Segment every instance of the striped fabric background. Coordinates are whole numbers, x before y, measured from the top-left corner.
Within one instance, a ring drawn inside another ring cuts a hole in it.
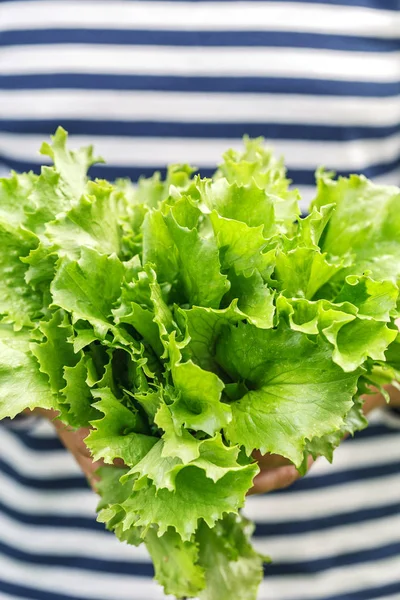
[[[339,447],[332,467],[322,460],[313,467],[308,476],[288,490],[248,499],[245,513],[257,521],[255,543],[259,550],[273,556],[274,562],[265,569],[265,578],[258,600],[339,600],[400,599],[400,428],[386,416],[378,413],[373,417],[370,428]],[[71,456],[64,451],[47,422],[26,420],[21,423],[10,423],[0,428],[0,600],[23,598],[38,600],[162,600],[163,594],[151,579],[152,568],[144,547],[134,548],[120,543],[95,520],[96,497],[88,488]]]
[[[242,134],[264,135],[285,158],[292,178],[305,194],[305,206],[312,195],[313,171],[319,163],[343,173],[361,171],[379,181],[400,184],[400,0],[251,1],[65,0],[0,0],[0,171],[38,169],[43,158],[36,153],[42,141],[61,123],[71,134],[73,145],[93,143],[108,165],[92,168],[92,175],[110,178],[148,174],[170,162],[189,161],[208,175],[227,146],[239,146]],[[259,600],[345,600],[400,599],[400,431],[397,419],[385,413],[377,413],[369,430],[342,444],[331,467],[321,460],[306,478],[288,490],[249,500],[245,512],[257,521],[255,544],[275,560],[267,569]],[[95,501],[72,458],[63,450],[48,423],[26,420],[0,425],[0,600],[162,600],[161,590],[151,581],[152,569],[144,549],[124,547],[95,520]]]
[[[367,175],[392,182],[400,180],[400,0],[358,0],[318,2],[213,1],[169,1],[14,0],[0,2],[0,160],[5,168],[27,169],[43,160],[36,154],[42,140],[61,123],[71,132],[77,145],[94,142],[98,151],[107,161],[107,167],[93,168],[93,174],[112,178],[128,174],[133,178],[164,168],[167,162],[189,161],[208,175],[226,147],[239,145],[242,134],[264,135],[287,160],[291,176],[298,186],[312,186],[315,166],[322,163],[341,172],[364,171]]]

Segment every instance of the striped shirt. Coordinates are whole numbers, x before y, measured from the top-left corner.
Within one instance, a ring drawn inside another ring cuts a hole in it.
[[[109,178],[149,174],[171,162],[191,162],[208,176],[226,148],[239,146],[242,135],[265,136],[279,154],[284,154],[291,178],[304,195],[303,209],[312,195],[313,171],[320,163],[341,173],[362,172],[378,181],[400,184],[400,0],[310,0],[306,1],[128,0],[0,0],[0,171],[38,169],[44,159],[37,152],[41,142],[61,124],[71,133],[73,146],[92,143],[108,164],[92,168],[91,175]],[[339,447],[332,466],[320,460],[306,477],[288,490],[248,499],[245,513],[257,522],[255,545],[275,560],[266,569],[258,600],[339,600],[400,599],[400,430],[396,418],[379,411],[372,419],[371,427]],[[121,544],[95,520],[95,500],[73,460],[61,446],[49,424],[31,419],[0,425],[0,600],[23,598],[39,600],[161,600],[164,594],[152,580],[152,567],[145,550]]]

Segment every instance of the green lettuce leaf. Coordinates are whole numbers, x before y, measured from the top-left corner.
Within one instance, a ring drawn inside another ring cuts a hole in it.
[[[304,334],[281,327],[273,330],[260,330],[251,325],[239,324],[237,328],[228,327],[223,331],[217,345],[217,356],[220,364],[233,379],[242,379],[250,390],[241,399],[232,404],[232,421],[226,428],[226,435],[231,442],[243,445],[249,455],[256,448],[264,454],[268,452],[288,457],[297,467],[301,465],[306,440],[321,436],[340,428],[344,417],[351,407],[359,374],[345,372],[332,362],[332,352],[328,344],[320,340],[313,342]]]
[[[317,178],[318,193],[313,205],[320,207],[326,204],[335,203],[335,209],[323,239],[322,249],[330,254],[341,256],[349,252],[353,253],[354,257],[352,265],[348,267],[347,272],[360,275],[370,270],[373,279],[397,281],[400,275],[400,253],[398,243],[399,212],[398,214],[399,192],[397,187],[376,185],[362,176],[353,175],[349,178],[340,178],[336,181],[332,178],[332,174],[320,171]]]
[[[149,480],[145,480],[135,487],[131,496],[121,505],[127,515],[124,521],[128,528],[131,523],[130,515],[138,516],[135,525],[144,526],[146,530],[151,524],[157,524],[160,535],[166,532],[172,526],[181,537],[183,541],[189,541],[197,529],[199,519],[203,519],[211,528],[226,513],[236,513],[243,506],[247,490],[251,487],[253,479],[257,471],[257,467],[250,465],[237,471],[230,471],[216,482],[208,478],[203,469],[189,465],[180,471],[175,478],[175,488],[172,492],[164,488],[158,490]]]
[[[274,293],[267,284],[264,283],[262,278],[257,270],[247,276],[230,271],[228,276],[231,286],[224,299],[228,304],[237,300],[237,306],[249,322],[262,329],[267,329],[273,327],[275,310],[274,301]]]
[[[50,157],[53,161],[56,169],[60,176],[60,188],[66,196],[78,200],[84,192],[87,184],[87,171],[95,162],[102,162],[102,158],[95,158],[93,154],[93,147],[89,147],[74,151],[68,150],[66,145],[68,136],[67,132],[60,126],[52,138],[52,144],[43,143],[41,149],[41,153]]]
[[[39,370],[39,365],[30,350],[30,334],[25,329],[14,333],[11,328],[3,325],[0,330],[0,419],[7,417],[13,418],[27,408],[32,409],[39,407],[46,409],[55,407],[56,401],[49,384],[47,376]]]
[[[178,253],[180,270],[180,279],[187,301],[192,305],[199,305],[214,308],[218,308],[222,298],[229,287],[226,276],[221,273],[217,246],[213,239],[202,238],[196,229],[189,229],[178,224],[172,212],[165,217],[165,221]],[[199,269],[198,264],[202,264],[203,268]]]
[[[197,596],[200,591],[204,589],[205,585],[205,580],[204,569],[198,563],[199,552],[198,548],[198,544],[188,541],[183,541],[177,533],[172,529],[165,532],[162,536],[158,536],[155,529],[151,528],[147,531],[145,538],[145,543],[148,550],[153,561],[155,570],[155,578],[164,588],[166,594],[172,594],[178,598],[191,597]]]
[[[40,370],[48,376],[51,389],[56,395],[65,387],[66,383],[64,376],[64,369],[70,367],[74,367],[79,359],[79,355],[75,354],[73,346],[69,339],[73,334],[73,330],[68,320],[67,316],[61,309],[54,313],[49,321],[40,322],[39,328],[46,338],[46,341],[31,344],[30,349],[32,353],[36,358],[40,366]]]
[[[202,369],[191,361],[182,362],[179,346],[171,333],[169,344],[169,350],[171,362],[171,371],[173,382],[178,394],[176,399],[171,406],[171,411],[175,423],[188,429],[205,432],[211,436],[228,424],[231,418],[231,411],[229,406],[221,401],[221,395],[224,388],[223,382],[213,373]]]
[[[269,278],[274,269],[275,263],[275,249],[270,247],[272,244],[262,234],[263,226],[255,227],[249,227],[246,223],[225,218],[221,216],[215,210],[210,214],[210,218],[219,249],[220,259],[222,267],[226,272],[233,268],[238,273],[248,274],[257,269],[266,282]]]
[[[205,523],[201,523],[196,538],[200,549],[199,564],[204,568],[206,587],[199,595],[200,600],[230,600],[235,597],[245,600],[253,600],[257,594],[258,587],[263,577],[263,563],[265,559],[254,550],[250,542],[250,537],[254,528],[244,517],[230,514],[216,524],[214,528],[208,527]]]
[[[360,399],[356,399],[353,405],[345,417],[344,423],[340,429],[332,433],[319,437],[314,437],[311,441],[307,441],[303,463],[299,470],[301,474],[305,474],[307,470],[307,457],[311,455],[315,461],[320,456],[323,456],[332,464],[334,451],[339,445],[347,434],[353,435],[357,432],[367,428],[368,422],[363,413],[362,409],[363,403]]]
[[[83,247],[81,257],[76,261],[65,257],[60,261],[56,275],[51,286],[51,291],[54,304],[72,314],[74,321],[81,320],[89,322],[99,337],[103,339],[112,326],[111,319],[113,306],[120,296],[124,270],[122,264],[115,255],[105,256],[92,249]]]
[[[123,405],[112,393],[108,388],[92,390],[92,397],[98,400],[93,406],[105,416],[91,423],[94,428],[85,440],[85,444],[91,452],[94,460],[103,459],[106,464],[112,464],[116,458],[122,459],[127,466],[133,466],[140,462],[157,442],[157,438],[141,433],[141,421],[137,414]]]
[[[318,290],[339,272],[343,269],[344,263],[340,261],[331,262],[325,253],[321,253],[319,249],[298,247],[287,252],[283,251],[279,251],[276,256],[276,264],[274,274],[276,281],[277,288],[283,292],[287,297],[302,297],[308,299],[313,299]]]
[[[11,224],[0,220],[0,243],[2,250],[0,254],[0,317],[3,323],[13,324],[16,330],[33,326],[34,321],[40,317],[43,306],[41,295],[32,290],[26,285],[25,276],[28,267],[21,261],[36,247],[38,242],[35,235],[21,227],[15,227]]]
[[[88,182],[86,192],[72,207],[69,211],[47,224],[45,233],[50,245],[60,248],[62,255],[67,255],[72,258],[79,258],[80,248],[92,248],[101,254],[120,254],[121,244],[116,201],[113,188],[107,181]]]

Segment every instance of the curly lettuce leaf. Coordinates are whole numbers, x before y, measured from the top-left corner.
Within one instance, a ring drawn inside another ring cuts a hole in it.
[[[200,547],[199,558],[199,564],[204,568],[206,587],[199,595],[200,600],[230,600],[235,597],[245,600],[252,600],[256,597],[258,588],[263,576],[263,563],[266,559],[255,551],[250,542],[250,537],[255,527],[242,516],[230,514],[226,516],[212,528],[208,527],[205,523],[201,523],[195,538]]]
[[[66,255],[72,258],[79,258],[80,248],[92,248],[103,254],[120,254],[121,248],[121,237],[118,221],[117,204],[112,184],[104,181],[88,182],[86,192],[66,213],[62,213],[58,218],[47,224],[45,233],[50,245],[54,246],[60,249],[62,255]]]
[[[172,529],[167,530],[162,536],[158,536],[156,529],[150,528],[147,532],[144,541],[151,557],[153,561],[155,572],[155,578],[164,588],[166,594],[171,594],[179,598],[192,597],[197,596],[200,591],[204,589],[205,585],[205,575],[203,567],[198,563],[199,555],[199,548],[197,543],[190,541],[182,541],[179,535]]]
[[[264,226],[254,227],[249,227],[246,223],[222,217],[214,210],[210,215],[210,219],[218,245],[221,265],[226,272],[233,268],[238,273],[242,273],[245,275],[252,272],[256,268],[265,281],[269,280],[275,265],[275,249],[271,247],[269,240],[264,237],[262,231]]]
[[[127,529],[131,524],[130,516],[135,515],[135,523],[139,526],[144,526],[145,530],[153,524],[157,524],[159,535],[165,533],[170,527],[174,528],[184,541],[189,541],[198,528],[198,519],[203,519],[211,528],[226,513],[236,513],[243,506],[247,490],[251,487],[253,479],[257,471],[257,467],[253,465],[247,465],[244,469],[230,471],[216,482],[208,478],[203,469],[189,465],[180,471],[175,477],[175,487],[173,491],[163,488],[157,490],[156,486],[147,479],[141,480],[140,484],[135,486],[131,495],[121,506],[126,513],[124,522]]]
[[[67,145],[68,133],[60,126],[52,138],[52,144],[44,142],[40,150],[42,154],[50,157],[53,161],[56,169],[60,176],[60,188],[66,196],[78,200],[84,192],[87,184],[87,173],[90,166],[97,162],[103,162],[101,158],[94,157],[92,146],[74,151],[67,150]]]
[[[38,363],[30,350],[31,337],[29,331],[23,330],[15,332],[7,326],[3,325],[0,330],[0,420],[8,417],[13,418],[26,409],[33,409],[39,407],[46,409],[55,408],[56,400],[50,388],[47,376],[40,371]]]
[[[169,348],[172,379],[178,395],[170,408],[175,423],[188,429],[204,432],[212,436],[228,424],[231,418],[231,411],[229,406],[223,402],[221,396],[224,388],[224,384],[215,373],[204,370],[190,360],[182,363],[182,356],[178,344],[171,333]]]
[[[399,217],[398,207],[400,199],[400,193],[398,187],[376,185],[363,176],[352,175],[348,178],[333,179],[332,174],[320,171],[317,176],[318,192],[313,206],[320,207],[327,204],[335,203],[335,209],[322,240],[322,250],[339,257],[349,252],[353,254],[352,264],[347,268],[347,273],[359,275],[369,271],[374,279],[398,281],[400,275],[400,249],[398,243]]]
[[[81,320],[90,323],[99,337],[103,339],[112,327],[111,319],[113,306],[120,296],[124,270],[122,264],[115,255],[108,256],[101,255],[93,249],[82,247],[80,260],[72,260],[68,258],[61,259],[54,279],[51,285],[51,291],[54,304],[72,314],[74,321]]]
[[[118,458],[123,460],[126,465],[131,467],[139,463],[147,454],[157,442],[157,438],[141,433],[142,427],[141,420],[137,412],[130,410],[119,401],[108,388],[92,390],[92,395],[94,399],[94,407],[105,416],[100,419],[94,420],[91,424],[93,428],[85,440],[85,444],[91,452],[94,460],[103,459],[106,464],[113,464],[114,460]]]
[[[297,466],[301,465],[306,440],[321,436],[340,428],[347,413],[351,407],[356,388],[359,372],[346,373],[332,361],[332,352],[329,345],[321,340],[313,342],[305,335],[282,326],[277,329],[262,330],[248,324],[239,324],[238,328],[228,327],[222,332],[217,345],[217,358],[223,369],[235,380],[242,380],[249,390],[241,399],[231,404],[232,422],[224,429],[230,442],[242,444],[249,455],[256,448],[264,454],[268,452],[285,456]]]

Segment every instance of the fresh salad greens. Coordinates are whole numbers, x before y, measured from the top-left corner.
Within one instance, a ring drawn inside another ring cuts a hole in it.
[[[171,165],[164,182],[158,173],[134,186],[128,181],[88,180],[87,169],[96,161],[90,148],[68,151],[66,133],[61,127],[42,151],[55,165],[43,167],[40,174],[13,174],[0,181],[0,333],[0,418],[11,417],[30,407],[55,408],[64,422],[75,428],[92,427],[85,443],[95,459],[103,459],[99,519],[122,540],[135,545],[145,543],[152,557],[157,580],[176,598],[198,597],[203,600],[255,600],[263,572],[263,559],[250,545],[252,526],[239,512],[259,467],[251,457],[255,450],[284,456],[305,473],[308,455],[330,458],[344,434],[365,427],[361,397],[369,388],[397,379],[400,357],[397,330],[400,266],[400,189],[377,185],[358,175],[335,180],[333,174],[318,170],[316,196],[308,217],[299,218],[298,192],[290,189],[283,164],[264,148],[262,140],[246,140],[243,154],[228,150],[213,179],[200,179],[188,165]],[[126,467],[111,466],[117,457]]]

